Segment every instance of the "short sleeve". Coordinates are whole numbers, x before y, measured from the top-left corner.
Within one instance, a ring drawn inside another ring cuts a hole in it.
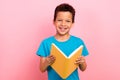
[[[82,56],[86,56],[90,54],[89,53],[87,49],[85,44],[84,43],[83,41],[83,45]]]
[[[45,47],[45,43],[46,42],[42,41],[36,53],[38,56],[46,57]]]

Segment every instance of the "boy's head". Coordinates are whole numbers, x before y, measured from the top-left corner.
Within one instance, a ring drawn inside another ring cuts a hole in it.
[[[66,3],[64,3],[59,5],[55,8],[54,17],[54,22],[56,20],[57,14],[57,13],[61,11],[66,12],[70,12],[72,15],[72,23],[74,23],[75,13],[75,9],[70,5]]]

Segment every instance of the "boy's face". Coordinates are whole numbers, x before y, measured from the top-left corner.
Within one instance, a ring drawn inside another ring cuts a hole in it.
[[[72,21],[72,14],[71,13],[67,11],[68,12],[65,12],[61,11],[57,13],[57,16],[55,22],[54,20],[54,24],[56,28],[56,30],[58,35],[65,35],[69,34],[69,32],[73,24]]]

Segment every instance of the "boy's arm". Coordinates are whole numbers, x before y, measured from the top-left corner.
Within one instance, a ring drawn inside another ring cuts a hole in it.
[[[41,72],[45,72],[46,71],[48,66],[52,64],[55,60],[55,57],[52,55],[51,55],[47,57],[40,57],[40,70]]]
[[[87,66],[86,62],[82,62],[84,63],[79,64],[79,67],[81,71],[85,71]]]
[[[45,72],[46,71],[48,66],[50,66],[48,64],[48,60],[47,62],[45,57],[40,57],[40,70],[41,72]]]

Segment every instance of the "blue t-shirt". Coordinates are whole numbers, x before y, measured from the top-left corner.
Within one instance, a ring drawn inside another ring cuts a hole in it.
[[[66,56],[68,56],[77,48],[81,45],[83,45],[82,56],[87,56],[88,55],[88,51],[83,41],[79,38],[71,35],[69,39],[67,41],[61,42],[56,40],[54,36],[52,36],[43,40],[40,45],[37,52],[37,55],[42,57],[46,57],[50,55],[51,45],[53,43],[57,46],[58,46],[60,50],[64,52]],[[48,75],[48,80],[63,80],[54,70],[50,65],[47,69]],[[77,69],[71,74],[70,75],[70,76],[66,77],[68,78],[64,80],[80,80],[79,77],[78,73],[78,69]]]

